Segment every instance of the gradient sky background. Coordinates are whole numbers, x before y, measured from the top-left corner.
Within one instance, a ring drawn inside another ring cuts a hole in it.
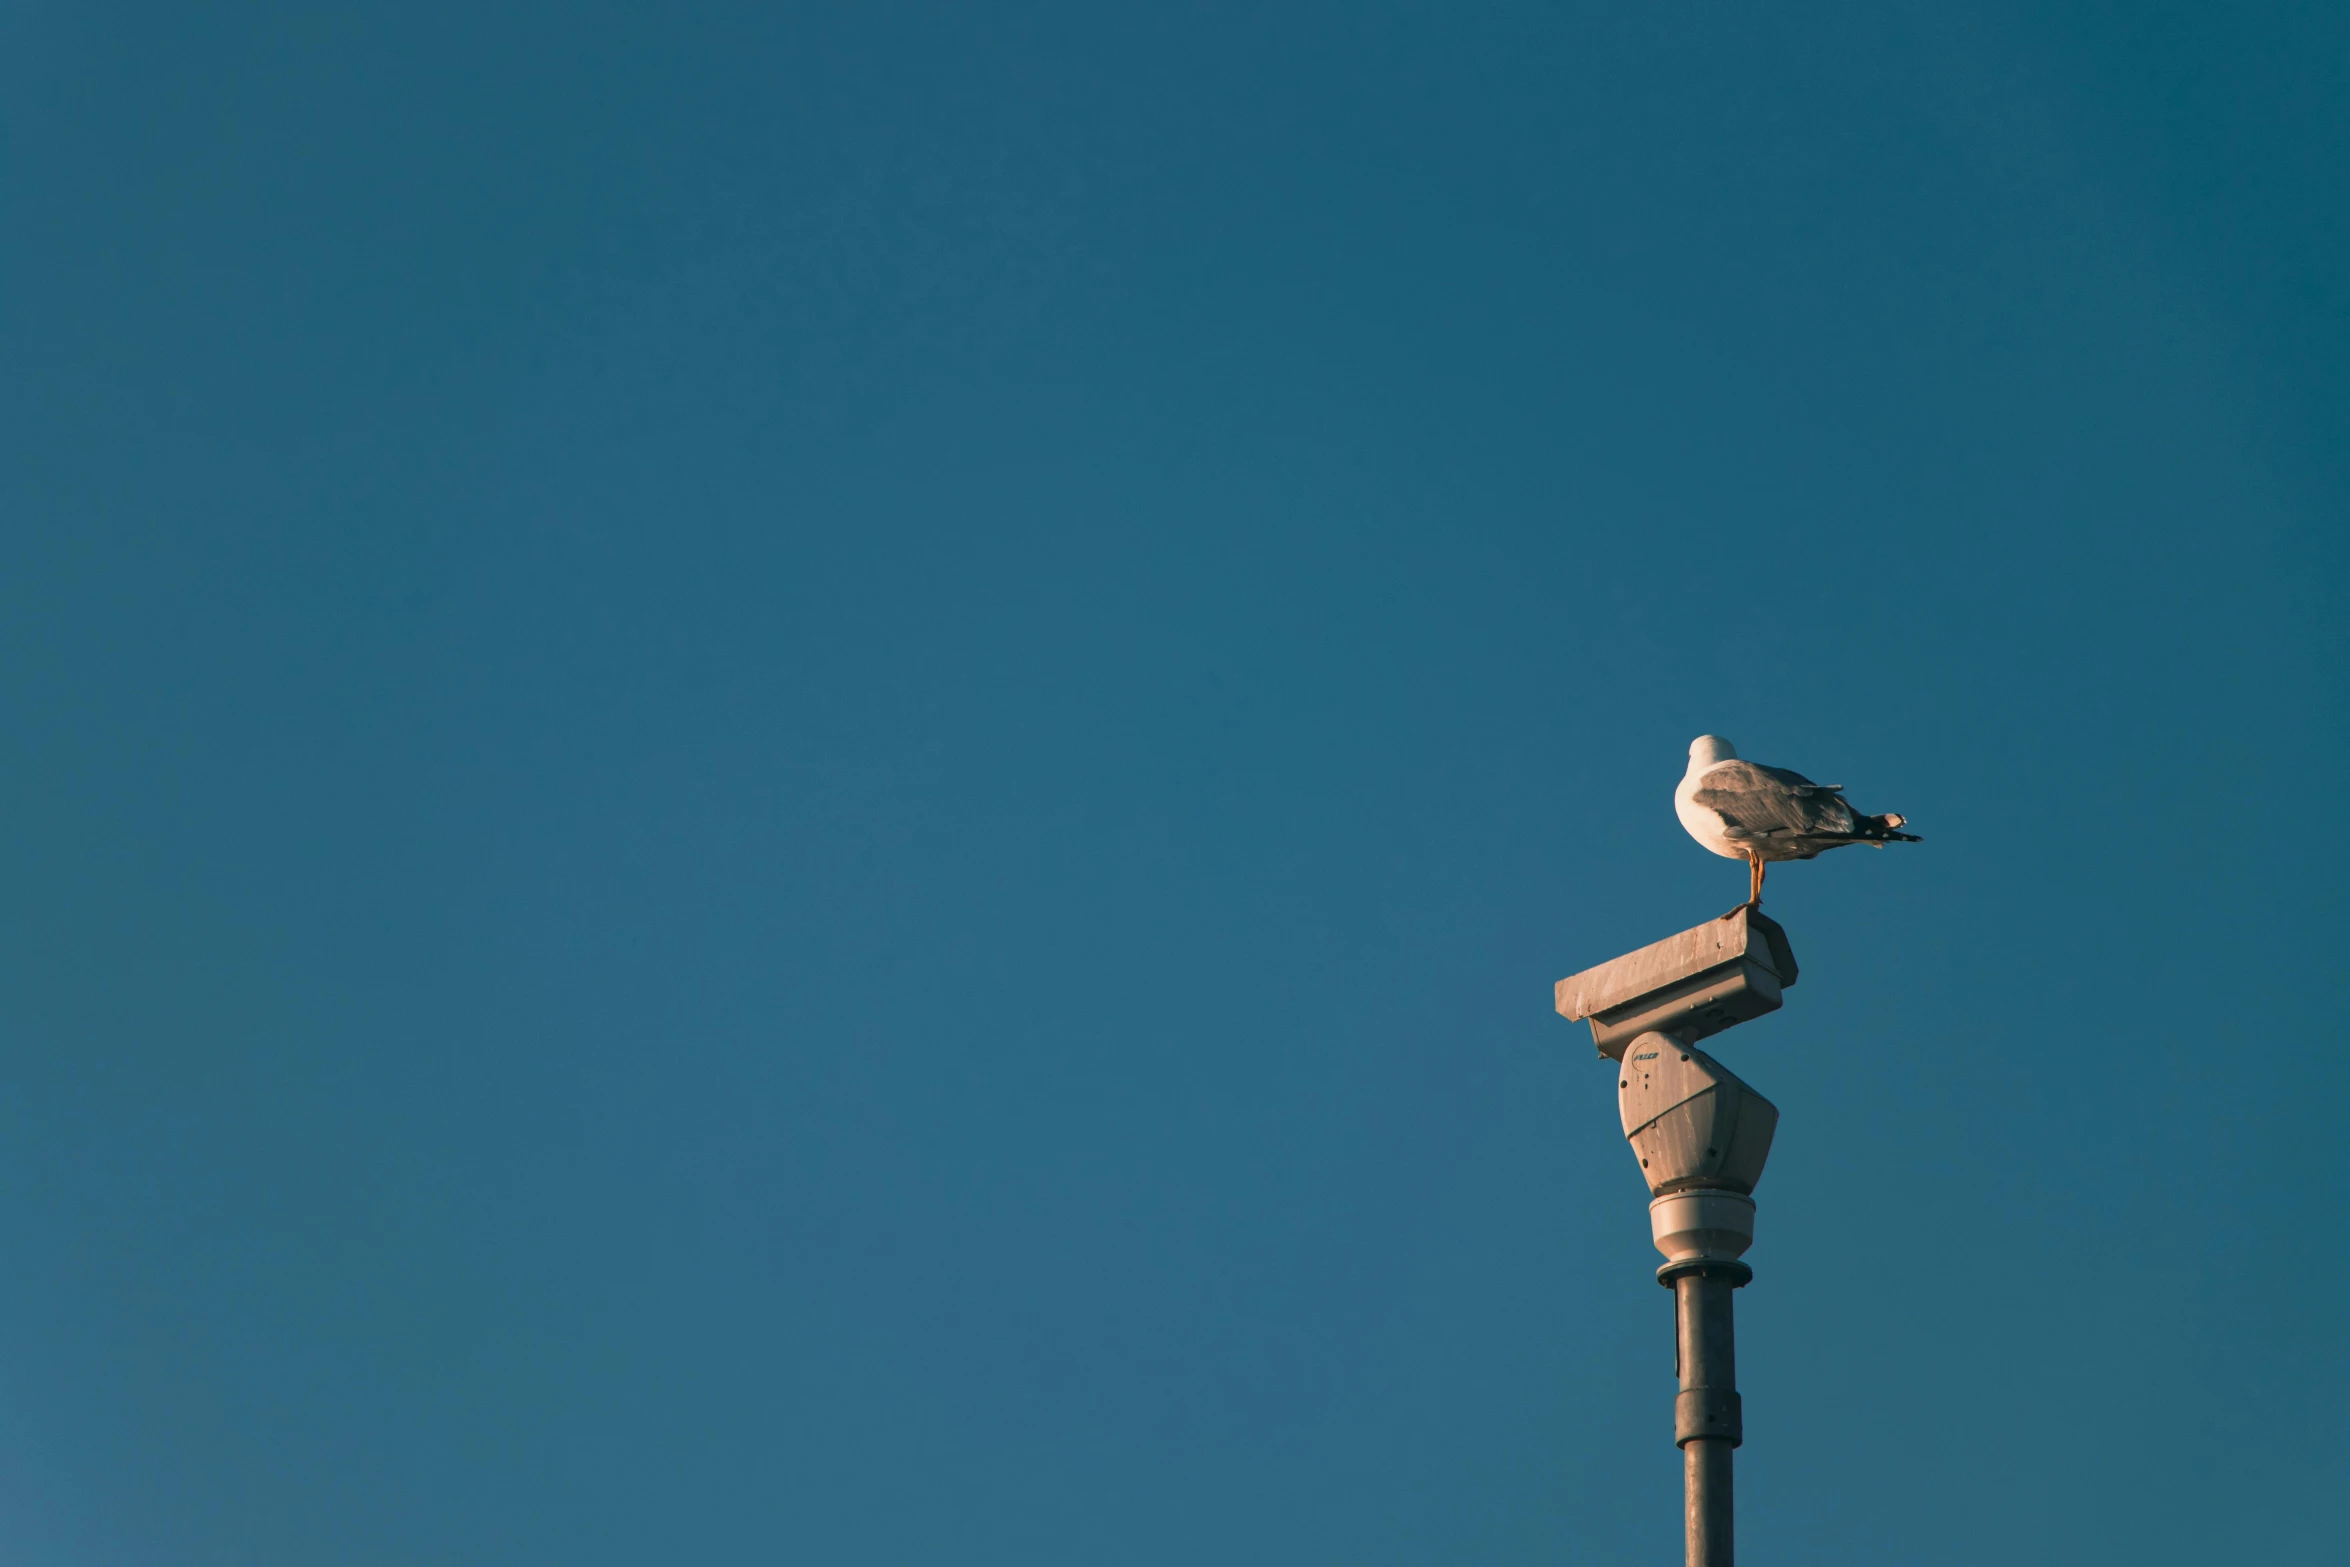
[[[0,1558],[30,1564],[1524,1564],[1678,1559],[1670,1317],[1605,1067],[1550,1007],[1553,979],[1727,908],[1744,874],[1683,837],[1668,794],[1701,730],[1912,816],[1924,846],[1782,869],[1769,894],[1805,965],[1788,1007],[1718,1047],[1784,1110],[1741,1311],[1741,1559],[1756,1564],[2308,1562],[2337,1545],[2346,1448],[2343,979],[2350,16],[2339,4],[1446,5],[68,6],[17,1],[0,24],[0,396]]]

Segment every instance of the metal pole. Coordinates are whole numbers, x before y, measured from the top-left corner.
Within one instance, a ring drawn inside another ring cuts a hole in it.
[[[1742,1415],[1735,1380],[1733,1290],[1751,1274],[1742,1264],[1691,1267],[1670,1279],[1676,1300],[1679,1393],[1676,1400],[1675,1437],[1684,1454],[1686,1561],[1689,1567],[1734,1567],[1732,1451],[1742,1442]]]

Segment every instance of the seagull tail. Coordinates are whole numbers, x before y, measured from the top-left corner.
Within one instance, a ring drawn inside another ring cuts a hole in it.
[[[1853,835],[1855,839],[1879,845],[1891,841],[1914,842],[1923,841],[1918,836],[1897,830],[1906,824],[1906,818],[1896,812],[1878,816],[1857,816]]]

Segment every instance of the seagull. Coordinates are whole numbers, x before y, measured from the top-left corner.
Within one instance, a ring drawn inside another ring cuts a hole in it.
[[[1860,842],[1880,848],[1888,841],[1918,842],[1917,836],[1898,831],[1907,820],[1899,814],[1868,816],[1856,812],[1841,797],[1842,785],[1819,785],[1795,772],[1740,760],[1734,744],[1721,736],[1702,735],[1690,744],[1688,768],[1674,795],[1676,812],[1683,826],[1698,843],[1717,855],[1747,860],[1751,872],[1749,900],[1722,917],[1738,914],[1740,908],[1759,909],[1767,861],[1810,859],[1829,849]]]

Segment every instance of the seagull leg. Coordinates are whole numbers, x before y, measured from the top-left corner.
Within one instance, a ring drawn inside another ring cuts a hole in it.
[[[1758,853],[1749,852],[1747,857],[1750,869],[1750,893],[1748,901],[1732,908],[1719,918],[1727,920],[1744,911],[1759,909],[1760,895],[1764,872],[1764,862]]]

